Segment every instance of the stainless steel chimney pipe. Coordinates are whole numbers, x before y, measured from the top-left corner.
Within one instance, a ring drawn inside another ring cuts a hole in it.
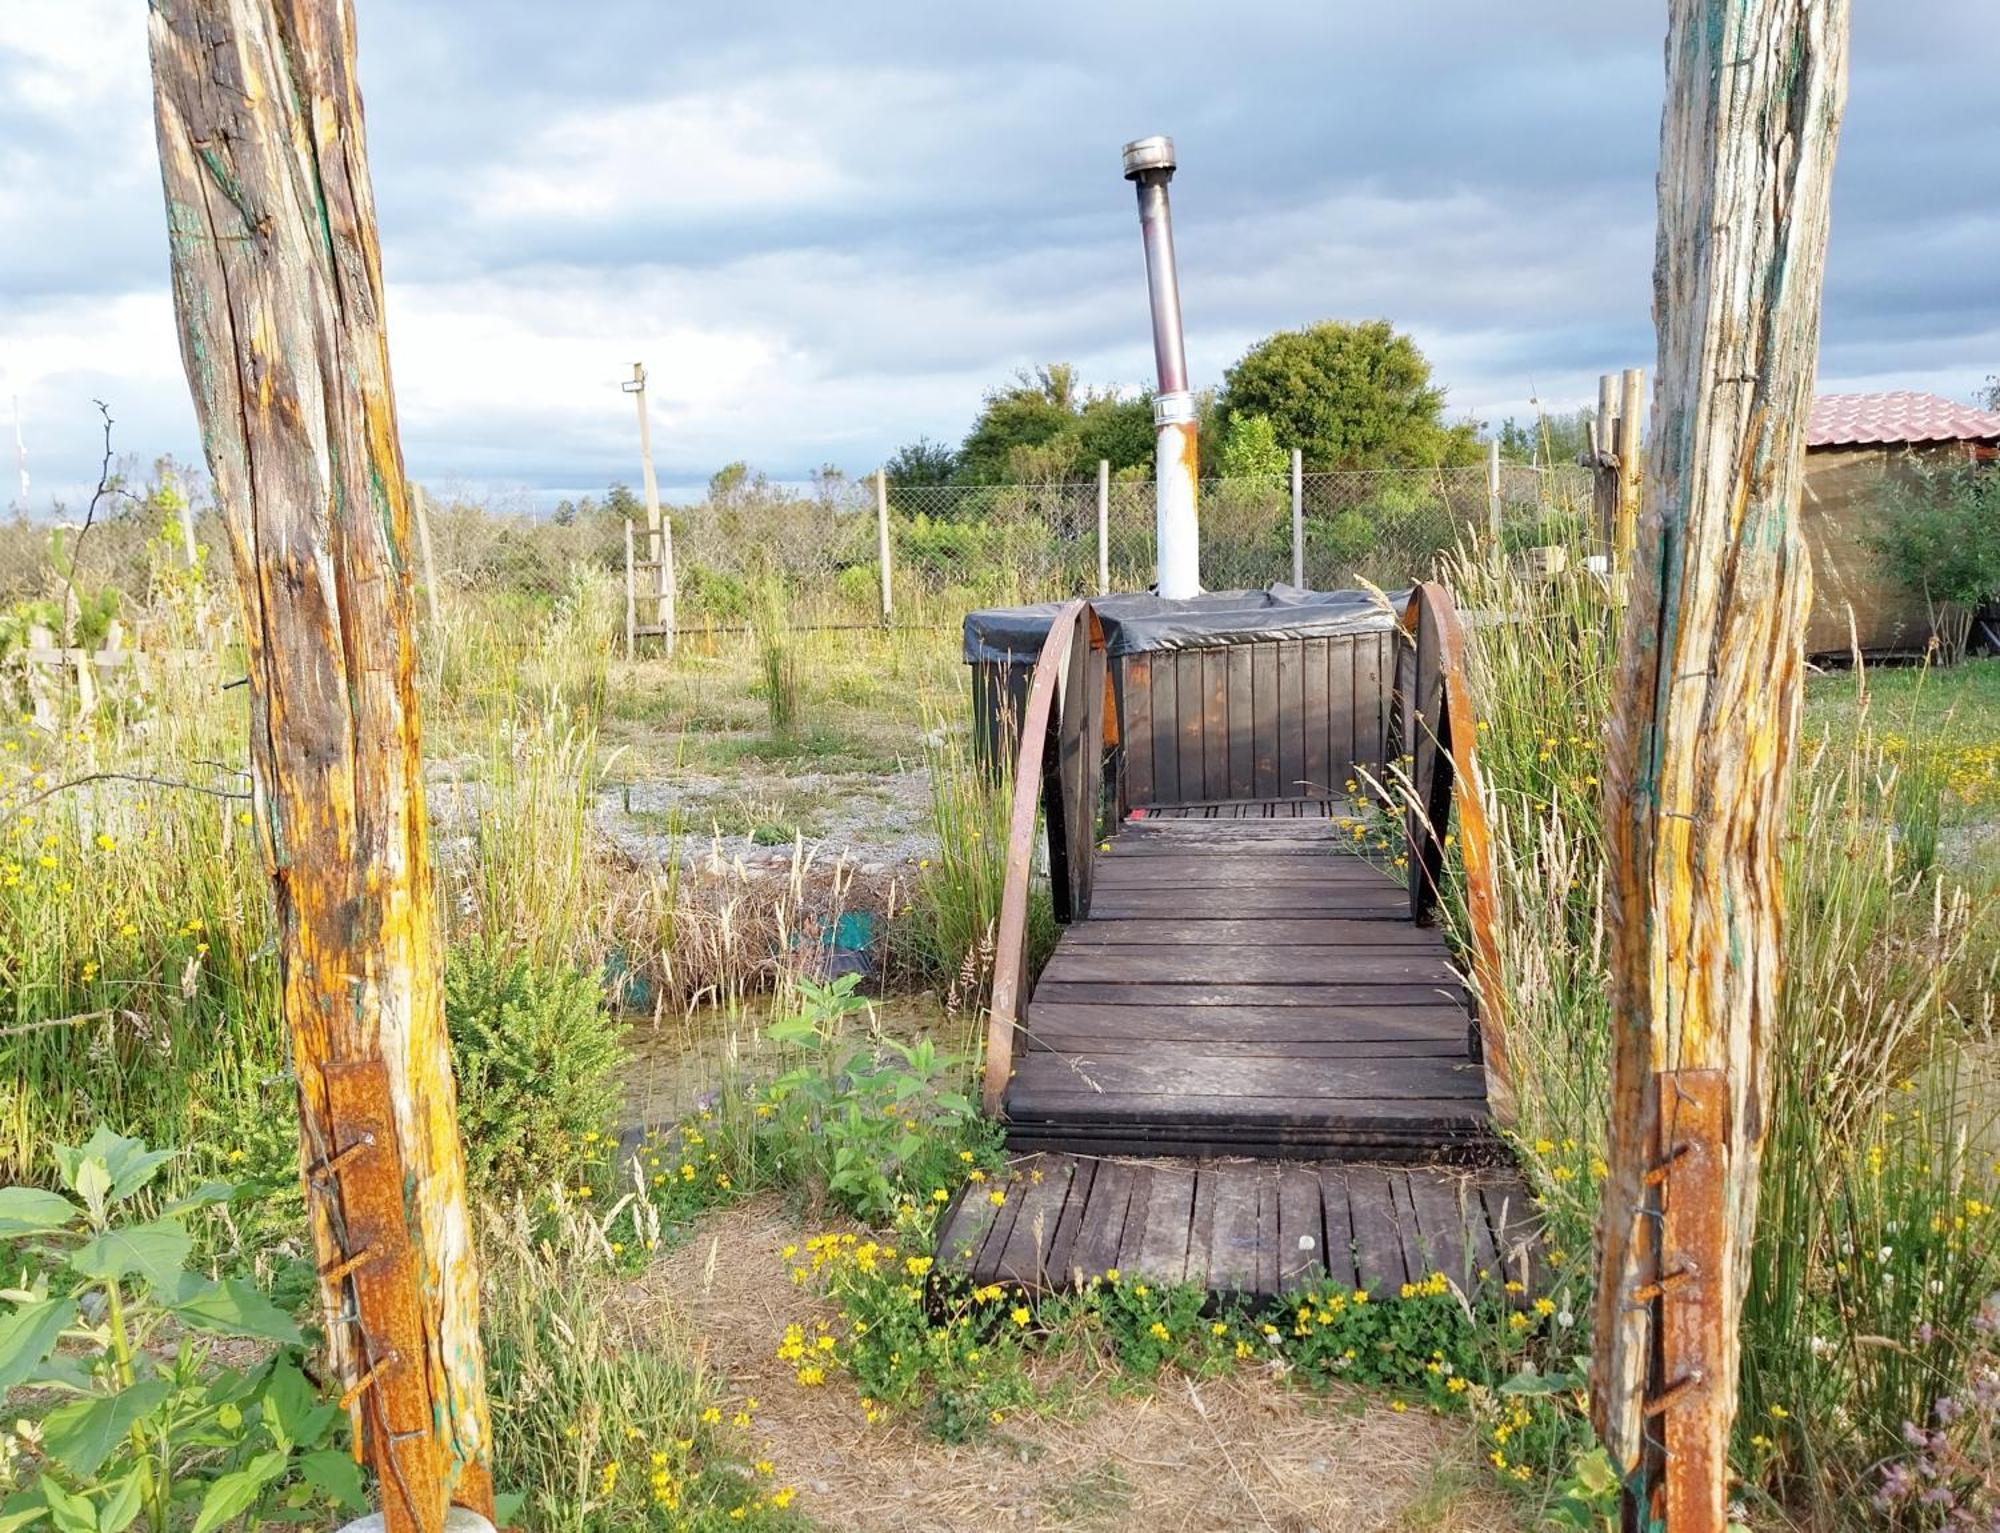
[[[1176,167],[1173,140],[1160,134],[1128,143],[1122,151],[1124,177],[1136,185],[1150,299],[1158,385],[1154,403],[1156,435],[1156,508],[1157,590],[1163,596],[1179,599],[1199,594],[1197,489],[1199,472],[1195,408],[1188,377],[1168,192]]]

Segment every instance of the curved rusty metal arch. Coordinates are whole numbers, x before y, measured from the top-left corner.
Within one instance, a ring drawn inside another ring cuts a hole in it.
[[[1012,1069],[1013,1043],[1028,985],[1028,903],[1034,872],[1034,846],[1038,809],[1048,837],[1052,891],[1058,921],[1079,919],[1089,912],[1104,750],[1116,736],[1103,626],[1088,600],[1065,603],[1054,618],[1035,665],[1019,730],[1002,897],[995,944],[994,977],[989,1010],[982,1104],[988,1115],[998,1115]]]
[[[1492,1111],[1503,1125],[1513,1121],[1513,1098],[1506,1042],[1506,1016],[1496,924],[1498,904],[1497,876],[1476,748],[1478,723],[1466,667],[1464,627],[1454,601],[1442,583],[1425,582],[1413,588],[1400,618],[1406,644],[1399,646],[1392,700],[1390,765],[1408,759],[1409,801],[1406,814],[1411,912],[1420,926],[1434,921],[1445,871],[1446,839],[1455,818],[1482,1053]]]

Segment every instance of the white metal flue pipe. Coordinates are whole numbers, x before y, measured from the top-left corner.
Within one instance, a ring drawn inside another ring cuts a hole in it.
[[[1183,599],[1199,594],[1197,489],[1199,469],[1196,413],[1187,370],[1168,191],[1176,166],[1172,140],[1162,135],[1131,141],[1123,150],[1124,176],[1135,183],[1147,271],[1158,379],[1155,401],[1157,591],[1166,598]]]

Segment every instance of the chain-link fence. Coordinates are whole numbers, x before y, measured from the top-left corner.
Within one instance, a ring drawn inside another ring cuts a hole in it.
[[[1038,485],[886,485],[880,505],[873,479],[794,490],[758,482],[667,512],[672,530],[678,627],[723,628],[751,622],[760,602],[779,597],[797,627],[881,622],[885,523],[891,619],[898,623],[954,625],[972,607],[1057,599],[1150,585],[1154,564],[1154,494],[1149,479]],[[1591,543],[1589,473],[1581,468],[1504,464],[1495,495],[1485,467],[1305,474],[1296,506],[1289,478],[1205,480],[1199,500],[1202,580],[1211,589],[1250,588],[1293,579],[1295,552],[1307,587],[1331,590],[1366,580],[1387,589],[1428,577],[1444,552],[1497,531],[1505,549]],[[185,566],[189,548],[200,548],[218,574],[228,565],[220,525],[211,512],[189,521],[130,507],[84,531],[24,521],[0,524],[0,652],[32,628],[93,648],[123,608],[140,608],[163,570]],[[412,549],[416,578],[440,604],[476,603],[485,616],[528,615],[572,591],[582,576],[632,585],[642,625],[653,621],[654,573],[626,567],[626,514],[591,502],[557,518],[434,497],[424,503],[429,549]],[[643,522],[636,543],[641,562],[648,556]]]

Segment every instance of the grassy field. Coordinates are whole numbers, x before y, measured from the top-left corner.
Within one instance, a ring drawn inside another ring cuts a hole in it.
[[[1572,1384],[1523,1398],[1498,1386],[1528,1362],[1560,1378],[1577,1336],[1492,1330],[1417,1306],[1391,1346],[1285,1354],[1239,1316],[1195,1319],[1181,1295],[1105,1295],[1052,1307],[997,1293],[945,1322],[906,1297],[938,1201],[1002,1171],[993,1131],[969,1112],[1006,801],[967,760],[968,688],[953,627],[800,631],[771,616],[755,632],[690,636],[674,658],[619,656],[617,591],[585,577],[553,605],[453,607],[423,638],[429,784],[451,948],[449,1009],[493,1272],[488,1324],[503,1484],[529,1495],[530,1525],[574,1532],[691,1526],[927,1528],[989,1524],[996,1506],[1022,1527],[1221,1525],[1250,1505],[1268,1526],[1527,1529],[1588,1489],[1588,1441]],[[1836,1526],[1868,1498],[1867,1471],[1814,1481],[1821,1457],[1865,1467],[1894,1458],[1901,1416],[1922,1417],[1976,1355],[1964,1288],[1932,1304],[1926,1284],[1983,1282],[1993,1263],[1953,1237],[1991,1199],[1960,1145],[1945,1164],[1913,1124],[1963,1125],[1979,1111],[1976,1043],[1991,1033],[2000,835],[2000,661],[1941,671],[1836,672],[1810,680],[1793,863],[1793,981],[1748,1360],[1741,1472],[1756,1527]],[[226,650],[208,667],[129,672],[83,698],[58,678],[20,678],[0,740],[0,1149],[6,1179],[48,1180],[51,1140],[75,1142],[102,1120],[178,1148],[172,1187],[225,1175],[244,1187],[200,1232],[201,1260],[298,1303],[309,1279],[263,876],[240,792],[244,718]],[[1509,972],[1534,1070],[1518,1145],[1571,1262],[1564,1302],[1584,1314],[1602,1069],[1602,869],[1595,752],[1610,683],[1587,608],[1483,655],[1491,729],[1482,735],[1505,861]],[[1869,1221],[1870,1249],[1918,1245],[1879,1228],[1944,1228],[1926,1265],[1897,1266],[1902,1309],[1845,1287],[1836,1251]],[[1798,1341],[1866,1326],[1923,1362],[1898,1372],[1874,1352],[1841,1366]],[[888,999],[869,1005],[819,982],[843,941],[865,956]],[[215,611],[218,592],[163,590],[167,612]],[[657,1130],[631,1166],[612,1147],[636,1124]],[[1573,721],[1552,741],[1550,699]],[[799,1252],[845,1252],[823,1272]]]

